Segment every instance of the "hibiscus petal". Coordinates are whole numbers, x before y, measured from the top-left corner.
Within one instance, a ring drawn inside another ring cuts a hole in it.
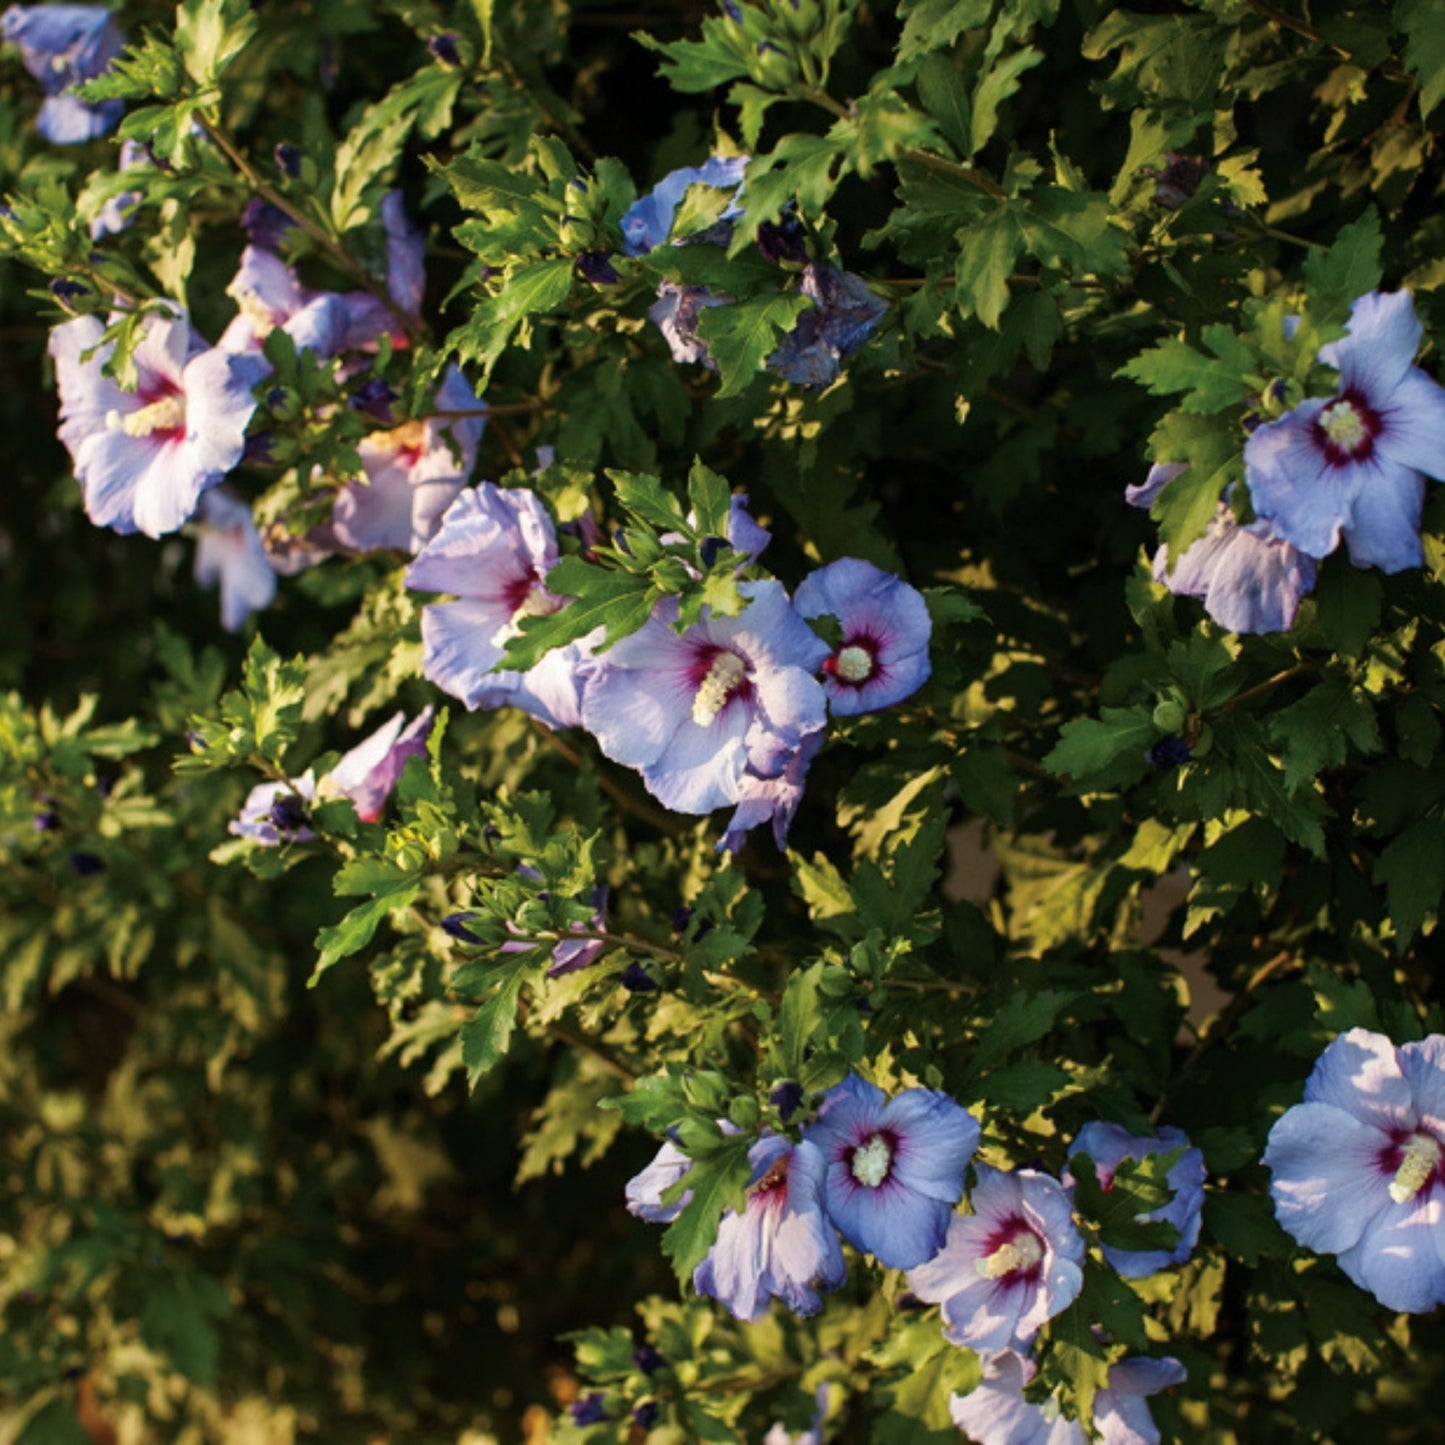
[[[1245,444],[1246,481],[1256,512],[1271,521],[1277,534],[1316,559],[1330,554],[1338,544],[1341,530],[1348,522],[1354,501],[1366,479],[1366,469],[1354,463],[1331,463],[1318,439],[1313,421],[1325,403],[1317,399],[1304,402],[1279,420],[1258,427]]]
[[[1392,391],[1386,405],[1378,409],[1381,427],[1375,443],[1378,453],[1401,465],[1439,479],[1445,479],[1445,390],[1422,370],[1412,366]]]
[[[1338,1253],[1355,1245],[1376,1215],[1390,1207],[1389,1185],[1393,1176],[1382,1160],[1392,1141],[1380,1129],[1330,1104],[1305,1102],[1287,1111],[1272,1127],[1262,1161],[1272,1172],[1270,1191],[1280,1225],[1303,1245],[1321,1252]]]
[[[1384,1035],[1356,1027],[1335,1038],[1321,1054],[1306,1085],[1303,1098],[1308,1102],[1329,1104],[1380,1130],[1412,1129],[1417,1121],[1409,1086],[1402,1072],[1395,1045]]]
[[[1370,477],[1355,500],[1349,521],[1343,530],[1351,562],[1358,567],[1375,566],[1389,574],[1422,565],[1423,555],[1419,533],[1425,481],[1418,471],[1393,463],[1382,452],[1369,463]]]
[[[1441,1190],[1424,1190],[1406,1205],[1391,1205],[1371,1221],[1356,1245],[1340,1254],[1338,1261],[1345,1273],[1389,1309],[1421,1314],[1445,1302],[1445,1268],[1436,1249],[1436,1237],[1442,1223]]]
[[[1420,344],[1423,329],[1415,310],[1412,296],[1407,290],[1393,293],[1370,292],[1353,302],[1347,336],[1320,349],[1319,360],[1340,370],[1342,390],[1359,390],[1372,409],[1379,410],[1411,367]]]

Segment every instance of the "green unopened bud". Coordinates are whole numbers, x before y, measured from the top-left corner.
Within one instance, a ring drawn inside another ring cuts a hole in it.
[[[1200,723],[1198,731],[1198,736],[1191,744],[1191,751],[1196,759],[1204,757],[1211,750],[1213,743],[1213,729],[1206,723]]]
[[[1186,714],[1184,707],[1176,700],[1166,698],[1158,703],[1154,709],[1152,717],[1155,726],[1165,733],[1178,733],[1184,725]]]
[[[712,1072],[700,1072],[684,1075],[682,1082],[682,1090],[689,1103],[712,1116],[723,1110],[728,1102],[728,1091],[726,1083],[719,1074]]]
[[[759,1112],[757,1100],[750,1096],[738,1096],[729,1103],[727,1114],[730,1121],[744,1131],[751,1130],[757,1123]]]
[[[765,40],[760,42],[749,60],[749,72],[751,77],[763,87],[776,90],[789,90],[798,80],[798,71],[794,57],[773,42]]]

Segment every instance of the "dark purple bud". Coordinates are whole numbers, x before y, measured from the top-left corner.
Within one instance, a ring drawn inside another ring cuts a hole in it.
[[[711,568],[716,561],[719,554],[728,544],[724,538],[710,536],[702,539],[699,548],[699,556],[704,567]]]
[[[785,54],[782,48],[771,41],[766,39],[759,42],[757,46],[757,52],[760,56],[769,52],[776,53],[781,55]]]
[[[61,827],[61,823],[58,813],[48,808],[36,813],[33,818],[33,826],[35,831],[39,833],[58,831]]]
[[[765,222],[758,227],[757,238],[759,249],[765,258],[776,263],[786,261],[801,264],[807,260],[804,228],[796,216],[786,216],[777,223]]]
[[[1267,400],[1274,405],[1283,405],[1287,396],[1287,382],[1282,378],[1277,378],[1268,387],[1265,394]]]
[[[84,284],[70,281],[60,278],[56,278],[49,284],[49,289],[52,294],[61,304],[66,306],[84,296],[88,293],[88,289]]]
[[[616,549],[627,556],[633,556],[632,551],[626,537],[625,532],[619,529],[613,533],[613,544]]]
[[[0,219],[11,221],[17,220],[18,216],[14,208],[6,204],[0,203]]]
[[[1192,760],[1192,752],[1190,746],[1180,736],[1172,735],[1160,740],[1148,749],[1146,755],[1148,761],[1156,770],[1163,771],[1182,766]]]
[[[801,1105],[804,1095],[801,1085],[794,1081],[789,1080],[776,1085],[770,1092],[769,1101],[776,1107],[783,1122],[787,1122]]]
[[[274,463],[273,444],[274,439],[271,433],[263,431],[247,437],[243,454],[243,461],[252,465],[267,466]]]
[[[651,1375],[666,1365],[666,1358],[650,1343],[644,1343],[635,1350],[632,1357],[634,1366],[645,1374]]]
[[[289,394],[286,388],[278,385],[268,389],[264,399],[265,406],[271,410],[276,410],[286,404]]]
[[[351,408],[365,413],[388,425],[393,424],[395,419],[391,404],[396,398],[396,392],[382,377],[371,377],[352,393],[349,402]]]
[[[147,141],[144,145],[146,156],[150,163],[154,165],[163,172],[170,173],[174,171],[174,167],[168,159],[157,153],[152,142]]]
[[[634,1425],[641,1429],[648,1430],[657,1422],[659,1411],[656,1402],[650,1401],[644,1401],[637,1405],[632,1412],[632,1420]]]
[[[1262,424],[1264,419],[1257,413],[1252,411],[1244,414],[1241,418],[1241,424],[1246,433],[1252,433]]]
[[[674,931],[678,934],[685,934],[692,917],[692,909],[686,906],[682,906],[675,910],[672,916],[672,923]]]
[[[113,790],[117,780],[116,776],[106,773],[98,773],[94,785],[96,791],[102,799],[108,798]]]
[[[448,935],[466,944],[475,944],[482,941],[466,926],[479,916],[473,911],[460,911],[448,915],[441,920],[441,926]]]
[[[727,16],[735,22],[741,22],[742,18],[742,13],[735,0],[724,0],[723,9]]]
[[[83,1376],[84,1372],[82,1368],[78,1366],[73,1366],[64,1371],[64,1379],[69,1382],[74,1382],[78,1380]]]
[[[910,1291],[904,1290],[894,1297],[893,1306],[898,1311],[917,1311],[928,1307],[924,1301]]]
[[[591,1392],[572,1403],[570,1411],[574,1423],[580,1426],[601,1423],[608,1419],[605,1403],[605,1395],[601,1392]]]
[[[277,169],[288,178],[295,179],[299,178],[301,173],[302,154],[298,147],[288,142],[280,142],[274,148],[274,159]]]
[[[583,279],[596,286],[617,285],[621,278],[612,263],[609,254],[602,252],[588,252],[578,257],[575,264],[576,271]]]
[[[248,203],[242,215],[241,223],[251,242],[268,250],[279,251],[286,234],[294,227],[294,222],[279,208],[259,198],[255,198]]]
[[[103,860],[93,853],[81,851],[70,853],[68,861],[69,867],[76,877],[81,878],[91,877],[104,871],[106,866]]]
[[[661,985],[646,969],[641,963],[635,961],[630,963],[620,976],[620,982],[630,993],[645,993],[658,991]]]
[[[269,811],[269,819],[278,832],[284,835],[298,833],[307,823],[307,812],[304,802],[297,794],[287,792],[277,795]]]
[[[502,836],[499,828],[492,824],[488,824],[483,827],[482,837],[484,841],[493,843],[499,840]]]
[[[460,66],[461,58],[457,42],[459,37],[453,32],[445,32],[429,38],[428,48],[433,57],[443,64],[452,67]]]
[[[864,1014],[871,1013],[874,1007],[872,1003],[869,999],[860,997],[853,1000],[854,1006],[857,1011]]]
[[[1208,164],[1207,160],[1168,151],[1165,170],[1156,173],[1155,199],[1167,209],[1176,209],[1195,195]]]

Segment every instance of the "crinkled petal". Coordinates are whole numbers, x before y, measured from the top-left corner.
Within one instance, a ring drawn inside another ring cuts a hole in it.
[[[1411,1202],[1386,1208],[1368,1223],[1356,1245],[1339,1253],[1338,1262],[1349,1278],[1391,1310],[1421,1314],[1445,1302],[1445,1265],[1438,1250],[1442,1221],[1442,1190],[1436,1186],[1421,1191]]]
[[[1445,479],[1445,390],[1422,370],[1412,366],[1391,392],[1387,404],[1379,410],[1380,431],[1375,440],[1376,451],[1395,463],[1438,479]]]
[[[1409,1085],[1402,1071],[1395,1045],[1384,1035],[1358,1027],[1336,1037],[1321,1054],[1305,1086],[1304,1098],[1306,1102],[1331,1104],[1381,1131],[1412,1130],[1417,1122]]]
[[[1126,485],[1125,500],[1129,505],[1147,509],[1152,505],[1167,484],[1188,469],[1188,463],[1155,463],[1151,467],[1143,483]]]
[[[1419,472],[1393,462],[1382,451],[1368,462],[1369,477],[1358,495],[1343,533],[1352,564],[1361,567],[1374,566],[1389,574],[1423,564],[1420,530],[1425,481]]]
[[[723,708],[708,726],[699,726],[689,715],[675,730],[655,762],[642,768],[643,782],[658,800],[675,811],[699,815],[737,801],[749,753],[744,741],[750,721],[746,707],[736,699]]]
[[[1280,1225],[1299,1242],[1319,1252],[1338,1253],[1355,1245],[1372,1220],[1391,1205],[1388,1189],[1393,1175],[1381,1161],[1391,1142],[1389,1134],[1330,1103],[1306,1102],[1289,1109],[1272,1127],[1262,1161],[1272,1172],[1270,1191]]]
[[[37,115],[36,128],[41,137],[51,144],[58,145],[82,144],[101,138],[115,129],[124,114],[124,103],[117,100],[107,100],[94,105],[86,103],[70,90],[44,99]]]
[[[1374,410],[1384,404],[1412,366],[1421,341],[1422,327],[1409,291],[1389,293],[1370,292],[1354,300],[1346,337],[1320,348],[1319,360],[1340,370],[1341,390],[1358,390]]]
[[[1396,1054],[1398,1065],[1410,1091],[1413,1110],[1420,1124],[1440,1138],[1445,1140],[1445,1035],[1434,1034],[1422,1041],[1409,1042],[1399,1047]]]
[[[1347,525],[1356,499],[1367,480],[1367,468],[1355,462],[1334,463],[1326,455],[1313,422],[1326,403],[1316,398],[1304,402],[1283,417],[1258,427],[1245,443],[1246,480],[1256,513],[1272,522],[1276,534],[1317,559],[1328,555],[1338,546],[1342,528]]]
[[[489,686],[494,686],[501,675],[491,672],[502,656],[502,646],[495,640],[511,622],[505,610],[479,600],[465,599],[453,602],[432,604],[423,609],[421,626],[423,645],[423,676],[445,692],[463,701],[471,709],[478,707]]]
[[[670,1223],[683,1209],[691,1196],[687,1192],[674,1204],[662,1204],[661,1195],[691,1168],[692,1161],[670,1141],[664,1143],[650,1164],[631,1179],[625,1187],[626,1208],[636,1216],[652,1223]]]
[[[947,1094],[914,1087],[899,1094],[883,1109],[882,1125],[896,1133],[898,1143],[892,1160],[892,1172],[909,1189],[953,1207],[963,1195],[966,1171],[977,1149],[981,1134],[979,1122]]]

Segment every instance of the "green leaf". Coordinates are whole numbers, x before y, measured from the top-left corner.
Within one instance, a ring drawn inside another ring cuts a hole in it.
[[[1420,87],[1418,101],[1420,118],[1426,120],[1445,95],[1445,0],[1397,0],[1394,10],[1394,27],[1408,37],[1403,58],[1406,68],[1415,74]]]
[[[640,628],[648,620],[660,593],[648,577],[603,568],[577,557],[566,557],[550,570],[546,581],[549,591],[577,599],[549,616],[522,618],[520,634],[507,642],[498,668],[526,670],[552,649],[581,638],[600,626],[607,629],[603,649]]]
[[[996,330],[1010,297],[1008,280],[1025,245],[1023,233],[1011,211],[1001,207],[957,233],[958,254],[955,271],[959,310],[964,315],[974,314],[985,326]]]
[[[1170,672],[1194,710],[1202,713],[1218,706],[1239,691],[1243,679],[1234,665],[1241,651],[1238,639],[1228,634],[1195,632],[1186,639],[1171,645],[1167,654]]]
[[[688,494],[694,518],[693,526],[700,536],[724,537],[728,534],[731,512],[731,488],[724,477],[704,466],[700,459],[695,459],[688,478]]]
[[[1184,464],[1188,469],[1169,482],[1151,505],[1150,514],[1158,523],[1160,539],[1168,548],[1171,567],[1207,530],[1227,486],[1242,473],[1242,450],[1235,430],[1218,421],[1176,412],[1165,418],[1150,437],[1151,454],[1158,460]]]
[[[1169,339],[1135,357],[1118,372],[1139,382],[1155,395],[1186,394],[1181,410],[1193,413],[1212,413],[1242,403],[1252,395],[1253,388],[1243,377],[1258,366],[1252,352],[1227,326],[1213,325],[1205,327],[1200,337],[1213,356],[1206,356],[1180,339]]]
[[[1203,1225],[1206,1235],[1217,1241],[1229,1255],[1251,1266],[1257,1265],[1261,1258],[1289,1259],[1297,1248],[1276,1222],[1271,1200],[1259,1195],[1218,1192],[1207,1194],[1203,1210]]]
[[[970,103],[968,91],[956,65],[947,57],[931,53],[921,63],[916,81],[921,102],[960,156],[972,155]]]
[[[1345,764],[1351,744],[1358,753],[1367,756],[1381,751],[1381,740],[1374,706],[1366,694],[1343,675],[1327,679],[1299,700],[1270,717],[1267,732],[1285,755],[1285,788],[1294,791],[1326,769]]]
[[[251,0],[186,0],[178,9],[176,19],[176,36],[188,72],[198,84],[209,85],[214,83],[255,34],[258,23]]]
[[[1388,912],[1395,927],[1396,950],[1402,953],[1428,914],[1438,913],[1442,896],[1445,892],[1445,824],[1437,818],[1420,818],[1412,823],[1386,847],[1375,864],[1373,881],[1386,887]]]
[[[1021,76],[1044,60],[1043,52],[1033,47],[1026,47],[1015,51],[995,62],[978,84],[972,99],[970,123],[962,154],[972,156],[985,147],[997,128],[999,106],[1019,90]]]
[[[1080,1214],[1098,1226],[1102,1243],[1116,1249],[1135,1252],[1173,1250],[1179,1242],[1180,1230],[1167,1220],[1150,1220],[1146,1217],[1167,1207],[1176,1195],[1166,1176],[1184,1153],[1184,1145],[1169,1151],[1152,1154],[1142,1159],[1120,1159],[1106,1188],[1098,1180],[1095,1161],[1079,1151],[1069,1155],[1069,1169],[1075,1181],[1075,1202]]]
[[[683,509],[677,499],[654,476],[609,469],[605,473],[614,485],[619,504],[629,513],[640,520],[664,531],[679,529],[685,525]]]
[[[696,1266],[702,1262],[715,1241],[719,1222],[725,1209],[742,1207],[751,1172],[747,1154],[754,1140],[747,1135],[725,1138],[704,1158],[695,1159],[677,1189],[689,1193],[692,1197],[662,1237],[663,1250],[671,1260],[680,1283],[689,1284]]]
[[[928,52],[950,47],[965,30],[979,28],[987,22],[992,10],[992,0],[907,0],[899,5],[899,13],[907,16],[899,44],[898,55],[899,61],[908,62]]]
[[[1310,250],[1303,263],[1309,318],[1316,327],[1340,326],[1347,321],[1353,301],[1379,287],[1383,277],[1381,255],[1383,243],[1378,213],[1371,205],[1358,220],[1342,229],[1328,250]]]
[[[318,958],[308,982],[308,987],[315,987],[327,970],[340,960],[357,952],[370,942],[382,920],[392,913],[409,907],[419,895],[422,886],[419,879],[408,877],[387,888],[369,901],[351,910],[335,925],[320,929],[317,936]]]
[[[798,292],[757,297],[725,306],[710,307],[700,314],[697,329],[699,337],[707,343],[710,355],[719,368],[722,383],[716,395],[720,398],[737,395],[764,366],[784,334],[790,331],[800,313],[813,305],[809,298]]]
[[[140,1331],[147,1345],[168,1355],[180,1373],[203,1387],[215,1382],[220,1356],[220,1337],[215,1325],[232,1314],[232,1304],[224,1288],[210,1276],[181,1270],[149,1279],[140,1316]]]
[[[973,1055],[970,1072],[980,1074],[999,1064],[1012,1053],[1037,1041],[1051,1031],[1061,1014],[1078,996],[1071,991],[1046,989],[1032,994],[1017,991],[1006,998],[989,1021]]]
[[[1140,704],[1123,708],[1104,707],[1098,719],[1079,719],[1065,725],[1058,743],[1043,760],[1043,766],[1055,775],[1071,777],[1078,784],[1086,781],[1124,759],[1137,760],[1139,772],[1146,766],[1145,753],[1159,735],[1150,710]]]
[[[467,1071],[469,1085],[474,1089],[481,1076],[488,1072],[506,1055],[515,1026],[521,993],[530,965],[524,957],[498,969],[501,976],[499,985],[461,1029],[460,1036],[463,1063]]]
[[[869,1438],[889,1441],[933,1439],[936,1431],[945,1440],[956,1440],[958,1432],[952,1423],[949,1407],[950,1394],[967,1394],[979,1384],[983,1372],[978,1356],[945,1340],[933,1319],[913,1319],[895,1326],[881,1343],[864,1356],[881,1371],[896,1372],[878,1382],[888,1401],[889,1416],[899,1416],[927,1434],[874,1434]]]

